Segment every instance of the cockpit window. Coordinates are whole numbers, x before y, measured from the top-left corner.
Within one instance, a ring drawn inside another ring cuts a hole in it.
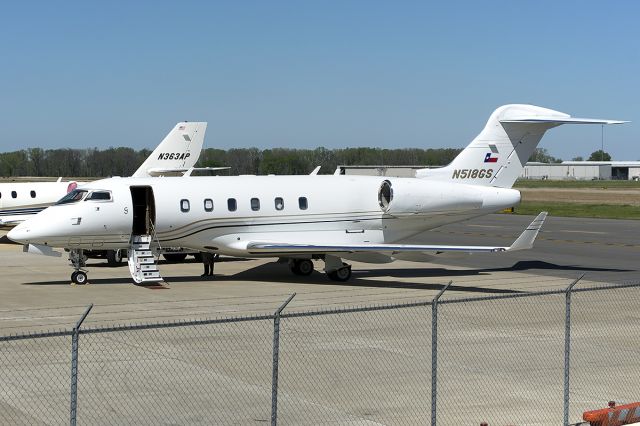
[[[86,199],[86,201],[90,200],[105,201],[110,201],[111,199],[111,193],[108,191],[92,191]]]
[[[84,198],[88,191],[84,190],[79,190],[77,189],[70,192],[62,198],[55,204],[57,205],[66,204],[78,202]]]

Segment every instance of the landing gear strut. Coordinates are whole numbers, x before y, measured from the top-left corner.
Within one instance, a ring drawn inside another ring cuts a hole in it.
[[[310,275],[314,271],[314,267],[313,262],[309,259],[290,259],[289,264],[291,270],[295,275],[306,276]]]
[[[342,262],[340,258],[330,255],[325,255],[325,271],[330,279],[334,281],[344,282],[349,280],[351,277],[351,265]]]
[[[84,254],[82,249],[72,249],[69,253],[69,259],[72,265],[75,270],[71,275],[71,279],[74,284],[82,285],[86,284],[88,279],[86,271],[80,268],[85,267],[87,258]]]

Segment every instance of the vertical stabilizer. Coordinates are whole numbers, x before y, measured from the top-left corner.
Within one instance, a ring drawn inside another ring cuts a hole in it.
[[[194,166],[200,155],[202,148],[207,125],[207,122],[182,122],[177,124],[136,171],[132,176],[135,177],[146,177],[150,176],[179,174]]]
[[[422,169],[417,171],[416,177],[426,179],[452,181],[467,184],[510,188],[521,173],[526,163],[547,130],[563,124],[619,124],[624,122],[608,120],[575,118],[567,114],[549,109],[530,105],[514,104],[500,107],[494,111],[481,133],[446,167],[435,169]]]

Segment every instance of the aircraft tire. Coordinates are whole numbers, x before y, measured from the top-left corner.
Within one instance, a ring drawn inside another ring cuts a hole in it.
[[[331,280],[335,281],[344,282],[348,281],[351,277],[351,265],[346,265],[345,263],[345,266],[334,271],[327,273],[327,274]]]
[[[122,250],[118,249],[119,250],[107,250],[107,252],[106,256],[108,265],[113,267],[114,266],[119,266],[122,262],[123,259]]]
[[[311,274],[314,270],[314,266],[312,261],[308,259],[301,259],[296,262],[296,267],[299,275],[303,276],[307,276]]]
[[[85,272],[81,271],[76,271],[71,275],[72,280],[75,284],[82,285],[86,284],[87,282],[87,275]]]
[[[314,271],[314,267],[313,262],[309,259],[294,259],[291,264],[291,270],[295,275],[304,276],[308,276]]]

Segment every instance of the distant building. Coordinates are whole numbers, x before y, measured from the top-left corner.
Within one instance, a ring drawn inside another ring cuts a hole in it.
[[[522,179],[576,180],[640,180],[640,161],[565,161],[561,163],[539,163],[531,162],[527,163],[520,177]]]
[[[544,163],[530,162],[526,164],[519,179],[559,180],[640,180],[640,161],[566,161],[561,163]],[[397,177],[414,177],[417,170],[425,168],[435,168],[440,166],[409,166],[349,165],[339,165],[337,174],[350,175],[367,175]]]

